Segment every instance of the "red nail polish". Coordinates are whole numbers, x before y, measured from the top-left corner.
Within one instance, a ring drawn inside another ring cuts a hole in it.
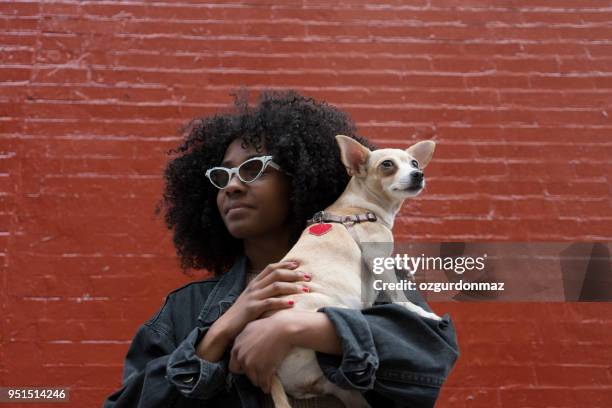
[[[304,274],[304,278],[308,280],[312,279],[311,278],[311,275],[309,274]]]
[[[291,305],[295,304],[294,303],[294,301],[292,300],[288,300],[288,304]]]
[[[302,291],[307,292],[309,292],[309,288],[308,287],[304,287],[303,286]]]

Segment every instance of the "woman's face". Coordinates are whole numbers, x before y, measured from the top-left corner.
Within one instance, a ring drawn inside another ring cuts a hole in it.
[[[239,239],[253,238],[273,233],[288,226],[289,202],[290,183],[287,175],[269,166],[257,180],[250,183],[244,183],[234,174],[227,187],[218,191],[217,198],[217,206],[225,225],[232,236]],[[258,153],[253,146],[249,145],[246,149],[241,146],[242,139],[237,138],[227,148],[221,166],[229,168],[238,166],[250,157],[266,155],[267,151],[264,145]],[[240,205],[242,207],[229,210],[230,206]]]

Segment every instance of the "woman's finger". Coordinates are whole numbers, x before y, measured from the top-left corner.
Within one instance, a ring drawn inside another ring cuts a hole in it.
[[[254,295],[256,299],[265,299],[278,296],[289,295],[299,293],[304,293],[307,291],[303,289],[308,286],[299,283],[278,281],[272,283],[264,288],[257,291]]]
[[[261,369],[257,371],[257,375],[260,382],[259,386],[262,390],[264,392],[268,394],[269,394],[270,385],[269,383],[269,379],[267,373],[262,369]]]
[[[265,277],[260,280],[254,288],[261,289],[266,287],[276,282],[291,282],[302,281],[307,280],[304,272],[297,270],[293,270],[289,268],[282,269],[278,269],[272,272]]]
[[[238,374],[242,374],[244,373],[244,369],[240,360],[238,352],[239,351],[238,347],[233,347],[230,353],[230,360],[228,368],[230,371]]]
[[[293,299],[273,297],[269,297],[271,298],[264,299],[258,302],[258,304],[254,310],[254,313],[259,317],[266,312],[274,310],[289,309],[294,307],[295,302]]]
[[[252,281],[256,284],[277,269],[282,268],[289,269],[293,269],[297,267],[297,264],[293,261],[288,260],[288,261],[273,263],[268,265],[259,273],[256,276]]]
[[[253,384],[254,385],[258,387],[260,387],[260,385],[257,371],[252,369],[247,371],[247,375]]]

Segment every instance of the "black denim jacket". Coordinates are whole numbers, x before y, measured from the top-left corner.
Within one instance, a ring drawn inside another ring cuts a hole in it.
[[[258,398],[263,391],[251,383],[247,376],[234,374],[228,371],[231,344],[219,362],[212,362],[201,359],[195,354],[196,346],[216,319],[230,307],[245,288],[246,256],[239,256],[230,271],[218,277],[190,283],[169,293],[164,304],[158,312],[138,328],[125,357],[122,386],[104,401],[103,408],[151,407],[180,408],[209,406],[226,408],[235,407],[259,408]],[[317,310],[326,314],[333,324],[342,343],[342,356],[316,352],[317,360],[326,377],[342,388],[359,390],[373,408],[409,407],[413,408],[434,407],[441,387],[459,355],[454,326],[448,313],[439,322],[423,318],[397,304],[376,302],[372,307],[362,310],[333,307],[323,307]],[[410,300],[431,311],[427,304],[417,292],[407,291]]]

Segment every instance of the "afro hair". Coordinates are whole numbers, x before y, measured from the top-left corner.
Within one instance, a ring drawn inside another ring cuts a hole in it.
[[[164,171],[165,186],[162,199],[158,202],[155,211],[157,216],[163,208],[165,224],[173,233],[173,240],[183,273],[190,269],[205,269],[217,276],[227,271],[243,249],[242,240],[232,237],[223,223],[216,204],[217,189],[204,176],[206,169],[219,165],[230,143],[239,136],[245,146],[253,146],[258,152],[263,145],[281,167],[294,175],[291,179],[290,208],[290,247],[295,244],[306,225],[307,219],[333,203],[345,189],[350,178],[340,158],[340,151],[335,138],[339,133],[353,138],[372,150],[378,148],[365,138],[356,135],[356,126],[348,114],[326,103],[301,95],[294,90],[263,90],[255,106],[249,106],[247,90],[243,87],[233,93],[234,105],[225,111],[206,117],[193,119],[182,129],[184,140],[180,146],[166,153],[178,155],[169,161]]]

